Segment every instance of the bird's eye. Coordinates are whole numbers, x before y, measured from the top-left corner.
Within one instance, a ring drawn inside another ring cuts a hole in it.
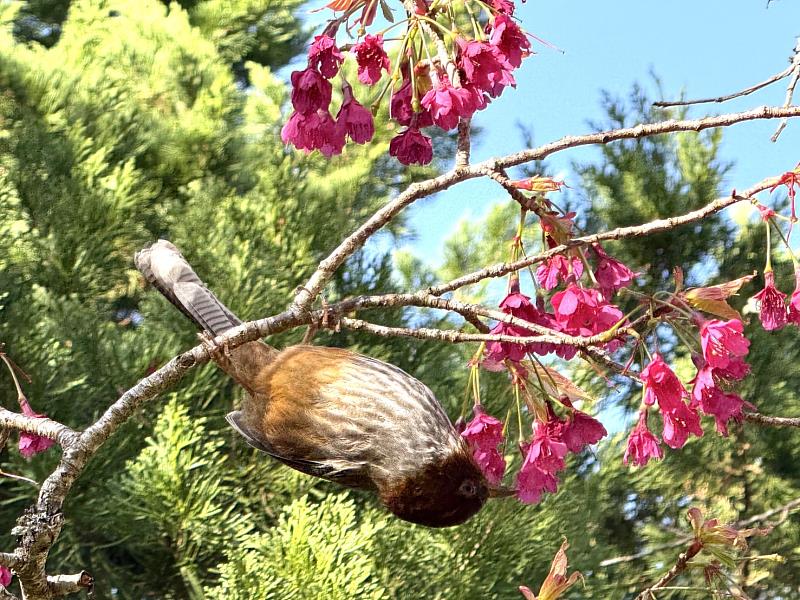
[[[477,485],[472,481],[468,480],[463,482],[460,486],[459,491],[463,496],[470,497],[475,496],[477,492]]]

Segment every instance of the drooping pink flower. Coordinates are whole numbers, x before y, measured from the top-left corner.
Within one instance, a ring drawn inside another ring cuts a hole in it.
[[[344,129],[344,130],[355,143],[362,144],[370,141],[374,134],[374,124],[371,112],[355,100],[352,94],[352,88],[348,85],[343,87],[344,99],[336,120],[338,125]]]
[[[510,72],[511,67],[499,53],[498,49],[490,43],[473,40],[467,41],[460,37],[456,37],[456,42],[459,48],[459,56],[458,65],[462,69],[467,83],[494,97],[498,97],[504,88],[509,85],[514,86],[516,82]]]
[[[703,322],[700,326],[701,345],[706,362],[710,367],[725,369],[736,359],[746,356],[749,350],[750,341],[743,334],[743,323],[737,319],[726,321],[715,319]]]
[[[534,425],[532,442],[527,446],[525,461],[534,463],[542,470],[553,474],[565,468],[564,458],[568,450],[567,445],[561,440],[562,428],[560,422],[554,421],[550,425],[537,421]]]
[[[302,115],[298,112],[293,113],[282,129],[281,136],[284,142],[291,143],[297,148],[310,152],[314,150],[319,150],[327,157],[340,154],[344,146],[346,133],[345,129],[336,122],[326,110],[319,110],[308,115]]]
[[[795,272],[796,287],[789,300],[787,317],[789,322],[796,325],[800,325],[800,267]]]
[[[727,423],[732,419],[739,421],[743,418],[742,409],[745,402],[738,395],[726,393],[718,387],[719,381],[727,379],[725,370],[714,369],[707,365],[703,365],[699,370],[693,381],[694,385],[692,390],[691,399],[691,407],[698,407],[706,414],[714,417],[716,430],[724,436],[728,435]]]
[[[474,444],[478,446],[496,446],[502,442],[503,436],[503,423],[495,417],[486,413],[481,405],[475,405],[473,408],[473,418],[465,427],[461,434],[470,444]]]
[[[544,355],[555,350],[554,345],[547,343],[516,344],[511,342],[499,342],[493,341],[487,343],[485,358],[481,365],[486,369],[495,371],[503,369],[503,362],[508,359],[514,362],[520,362],[528,352]],[[503,312],[532,323],[555,330],[557,326],[551,316],[532,304],[529,297],[519,292],[518,280],[512,286],[511,292],[500,302],[499,306]],[[520,326],[499,322],[489,333],[511,335],[518,337],[534,336],[535,332]]]
[[[344,57],[336,45],[335,40],[327,35],[323,34],[315,37],[313,42],[310,47],[308,53],[309,65],[318,69],[322,76],[329,80],[337,74],[340,65],[343,61]]]
[[[786,295],[775,288],[774,279],[774,272],[770,270],[764,273],[765,281],[765,288],[753,297],[758,303],[760,310],[760,318],[763,328],[768,331],[779,329],[786,325],[787,321],[787,310],[785,302]]]
[[[608,255],[599,245],[592,246],[599,258],[594,274],[603,295],[609,300],[616,291],[629,285],[634,279],[636,275],[634,272],[621,262]]]
[[[319,126],[315,133],[317,147],[324,156],[328,158],[332,156],[341,154],[343,148],[346,142],[346,134],[345,129],[336,122],[327,110],[320,110],[317,114],[319,121]]]
[[[291,97],[292,105],[297,112],[303,115],[308,115],[321,109],[326,110],[330,104],[332,91],[331,83],[323,77],[319,71],[311,66],[302,71],[294,71],[291,75],[292,92]]]
[[[737,381],[743,379],[749,374],[751,369],[749,364],[739,357],[733,357],[730,361],[727,367],[714,369],[715,375],[716,375],[726,380]]]
[[[8,587],[12,580],[13,576],[11,572],[8,568],[4,566],[0,566],[0,585],[4,587]]]
[[[497,485],[502,479],[505,468],[505,460],[496,447],[503,441],[503,425],[500,420],[486,413],[480,405],[475,405],[474,410],[474,417],[460,434],[466,440],[471,450],[476,463],[484,474],[490,484]]]
[[[691,433],[701,438],[703,434],[699,415],[695,409],[688,406],[681,401],[673,410],[667,411],[662,411],[663,426],[662,437],[664,442],[669,446],[675,449],[683,447]]]
[[[309,151],[313,149],[313,142],[309,134],[309,130],[306,126],[307,117],[298,112],[293,111],[290,117],[284,125],[281,131],[281,138],[284,143],[293,145],[297,148]]]
[[[525,459],[518,473],[516,482],[517,498],[521,501],[528,504],[538,503],[542,495],[545,491],[552,493],[557,491],[558,483],[558,479],[551,473],[542,470],[534,463]],[[526,454],[527,448],[523,445],[522,452]]]
[[[717,388],[713,388],[709,393],[702,395],[699,407],[706,414],[714,417],[716,430],[723,436],[728,436],[728,423],[730,420],[741,421],[743,417],[742,409],[744,404],[743,399],[736,394],[723,392]]]
[[[388,56],[383,47],[383,37],[381,34],[375,35],[367,34],[363,40],[355,45],[352,50],[355,54],[358,66],[358,80],[367,85],[373,85],[380,80],[382,70],[389,70],[390,66],[390,61]]]
[[[695,377],[691,382],[693,385],[691,395],[691,399],[692,405],[696,406],[700,404],[704,395],[710,394],[712,390],[717,389],[717,383],[714,374],[714,369],[707,365],[703,365],[698,371]]]
[[[475,109],[470,110],[472,99],[469,91],[453,86],[447,76],[443,74],[430,90],[425,94],[421,101],[422,106],[429,110],[435,124],[446,131],[456,127],[460,117],[470,117]]]
[[[19,450],[23,457],[30,458],[36,454],[46,451],[56,443],[53,440],[33,433],[25,432],[20,432],[19,445]],[[37,418],[45,418],[46,415],[34,412],[25,398],[20,398],[20,404],[23,414],[28,417]]]
[[[629,456],[635,466],[645,466],[651,458],[660,459],[663,457],[663,452],[660,446],[659,440],[655,437],[649,429],[647,423],[647,412],[643,409],[640,413],[639,420],[636,426],[632,431],[628,439],[627,446],[623,459],[623,464],[628,465]]]
[[[413,97],[411,83],[409,79],[405,79],[403,84],[392,94],[390,102],[390,109],[391,117],[400,124],[406,126],[411,126],[415,119],[417,129],[431,126],[433,123],[433,118],[429,110],[423,107],[420,112],[415,112],[412,105]]]
[[[501,13],[496,15],[492,27],[489,42],[497,48],[500,56],[513,68],[517,68],[521,66],[522,59],[530,54],[530,42],[525,34],[511,17]]]
[[[389,154],[395,157],[403,164],[408,165],[415,164],[424,165],[428,164],[432,161],[433,155],[431,140],[420,132],[418,128],[414,127],[409,127],[393,138],[390,143]]]
[[[528,351],[527,345],[512,342],[494,341],[487,342],[485,357],[482,365],[489,370],[494,371],[503,369],[503,362],[507,359],[517,363],[523,360]],[[525,337],[531,334],[529,331],[517,326],[500,322],[490,330],[490,334],[507,335],[518,337]]]
[[[547,290],[552,290],[558,285],[559,281],[567,281],[571,274],[575,279],[579,279],[583,273],[583,264],[579,257],[574,257],[570,258],[561,254],[557,254],[538,265],[536,272],[536,278],[540,285]]]
[[[495,448],[477,448],[473,450],[473,458],[488,482],[492,485],[498,485],[502,481],[506,466],[506,462],[502,454]]]
[[[683,398],[688,396],[683,385],[675,374],[657,352],[653,359],[641,372],[641,379],[645,386],[644,399],[645,404],[652,405],[657,401],[660,409],[664,411],[678,410],[678,405],[683,405]]]
[[[584,446],[594,444],[607,435],[605,427],[598,421],[589,415],[579,410],[574,410],[568,418],[563,429],[562,438],[569,451],[575,453],[580,452]]]
[[[551,302],[554,309],[554,318],[563,332],[576,336],[589,336],[606,331],[622,320],[623,316],[620,310],[607,302],[598,290],[582,288],[572,282],[566,289],[553,295]]]
[[[513,15],[515,8],[514,3],[510,0],[490,0],[488,4],[498,12],[509,15]]]

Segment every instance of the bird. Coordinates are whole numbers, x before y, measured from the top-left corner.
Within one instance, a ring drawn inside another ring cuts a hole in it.
[[[467,445],[428,386],[394,365],[341,348],[298,344],[279,351],[259,339],[230,349],[216,347],[211,359],[247,391],[238,409],[225,416],[228,422],[248,444],[296,470],[349,487],[374,492],[384,507],[402,520],[430,527],[447,527],[463,523],[481,510],[489,496],[509,495],[499,488],[491,488]],[[175,245],[162,239],[136,253],[135,264],[148,282],[200,328],[208,341],[243,323],[205,285]]]

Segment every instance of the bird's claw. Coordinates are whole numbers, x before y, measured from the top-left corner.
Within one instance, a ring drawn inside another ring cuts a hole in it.
[[[231,354],[230,349],[227,342],[223,342],[222,344],[218,344],[214,341],[214,337],[208,331],[202,331],[197,335],[201,343],[212,359],[218,362],[230,358]]]

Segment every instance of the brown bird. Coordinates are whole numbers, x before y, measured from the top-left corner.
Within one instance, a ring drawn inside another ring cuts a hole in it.
[[[299,345],[279,351],[258,340],[225,352],[214,352],[213,360],[248,392],[240,409],[227,414],[227,420],[249,444],[297,470],[350,487],[375,491],[383,504],[399,518],[434,528],[461,524],[480,510],[490,493],[489,486],[471,456],[471,452],[428,387],[396,366],[342,349]],[[174,245],[164,239],[136,253],[135,264],[149,282],[205,332],[217,336],[242,323],[204,284]]]

